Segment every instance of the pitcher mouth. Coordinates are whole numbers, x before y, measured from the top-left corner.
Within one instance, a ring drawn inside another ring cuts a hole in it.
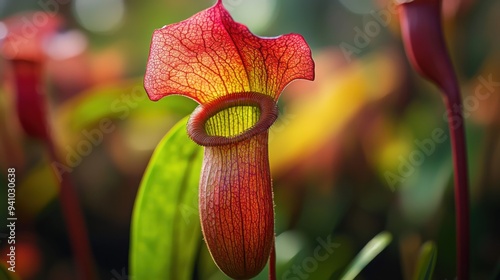
[[[196,143],[202,146],[219,146],[237,143],[248,139],[263,132],[267,131],[277,118],[279,112],[276,103],[272,97],[267,95],[255,92],[242,92],[230,94],[214,100],[208,103],[199,105],[190,116],[187,127],[187,132],[190,138]],[[257,122],[247,129],[233,136],[208,135],[206,128],[207,121],[218,113],[227,109],[241,106],[247,106],[256,107],[259,111],[259,118]]]

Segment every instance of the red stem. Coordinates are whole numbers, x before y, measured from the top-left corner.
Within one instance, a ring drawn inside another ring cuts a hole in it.
[[[467,156],[465,135],[464,128],[465,125],[462,110],[462,103],[457,82],[453,81],[452,85],[447,92],[445,101],[448,112],[448,118],[452,149],[454,176],[454,182],[456,221],[456,238],[457,260],[457,274],[458,280],[469,279],[470,231],[470,222],[468,177]]]
[[[14,60],[12,61],[16,90],[18,116],[21,124],[28,135],[38,139],[45,143],[47,149],[52,162],[63,162],[58,155],[54,146],[50,132],[50,124],[46,121],[45,100],[45,95],[43,94],[42,67],[41,63],[37,62],[20,60]],[[89,280],[96,279],[96,275],[86,226],[82,212],[80,208],[78,198],[68,172],[64,172],[60,176],[56,173],[60,187],[60,198],[63,215],[68,232],[70,244],[75,256],[75,261],[80,272],[81,279]]]
[[[81,276],[79,279],[91,280],[97,278],[92,255],[90,243],[88,236],[88,232],[85,221],[75,189],[68,172],[63,172],[62,174],[55,174],[59,180],[60,188],[60,201],[66,226],[67,227],[70,244],[75,256],[75,261]],[[45,142],[52,162],[61,162],[60,158],[57,153],[53,143],[50,138]]]
[[[276,249],[275,240],[274,240],[272,245],[271,250],[269,261],[269,280],[276,280]]]

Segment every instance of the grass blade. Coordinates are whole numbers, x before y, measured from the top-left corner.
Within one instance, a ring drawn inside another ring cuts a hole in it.
[[[429,241],[425,243],[421,246],[419,258],[415,270],[413,280],[428,280],[432,279],[432,277],[437,258],[437,249],[433,241]]]
[[[392,235],[389,233],[384,231],[375,236],[372,240],[370,240],[349,265],[340,280],[351,280],[355,278],[367,264],[371,262],[382,250],[388,246],[392,239]]]

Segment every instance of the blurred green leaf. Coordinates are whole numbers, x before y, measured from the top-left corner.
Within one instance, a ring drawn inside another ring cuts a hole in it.
[[[202,159],[202,148],[190,140],[186,133],[186,126],[187,118],[184,118],[164,137],[157,147],[152,157],[142,180],[135,205],[132,224],[131,264],[133,279],[191,279],[201,239],[201,232],[198,213],[197,198],[199,177]]]
[[[392,239],[392,235],[388,232],[384,231],[375,236],[372,240],[370,240],[349,265],[340,280],[351,280],[355,278],[367,264],[371,262],[382,250],[388,246]]]
[[[412,225],[420,226],[434,216],[437,210],[441,205],[444,195],[453,173],[449,136],[447,128],[437,128],[433,131],[438,131],[444,133],[446,141],[442,143],[438,143],[431,139],[430,134],[422,140],[416,139],[419,141],[430,141],[430,153],[417,146],[401,160],[401,169],[408,168],[408,174],[399,174],[404,176],[405,180],[402,186],[399,190],[399,194],[401,202],[402,214],[406,221],[411,222]],[[412,155],[421,155],[424,161],[419,164],[414,164],[409,157]]]
[[[500,277],[500,258],[497,262],[497,263],[494,269],[491,274],[490,278],[488,278],[492,280],[499,279]]]
[[[5,280],[16,280],[18,279],[11,271],[10,273],[6,266],[2,263],[0,265],[0,279]]]
[[[62,127],[70,128],[73,131],[79,131],[100,121],[106,117],[124,120],[134,113],[157,111],[174,114],[180,117],[190,114],[196,105],[192,100],[178,96],[173,96],[168,98],[168,102],[161,100],[157,102],[151,102],[148,97],[143,87],[141,78],[109,85],[92,88],[81,93],[79,95],[64,103],[59,112],[59,116]]]
[[[432,277],[436,262],[437,258],[437,249],[433,241],[429,241],[425,243],[421,246],[419,258],[415,270],[413,280],[427,280],[432,279]]]

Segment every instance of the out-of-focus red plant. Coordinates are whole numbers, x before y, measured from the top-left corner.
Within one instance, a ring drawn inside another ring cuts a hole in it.
[[[46,111],[46,98],[44,90],[44,68],[46,60],[46,56],[43,45],[55,35],[62,24],[62,19],[56,16],[48,18],[43,12],[36,12],[32,14],[23,14],[15,16],[6,20],[7,34],[0,47],[0,53],[10,63],[15,93],[16,113],[22,127],[27,136],[41,140],[45,145],[52,161],[59,161],[60,157],[52,139],[51,130]],[[75,190],[67,173],[61,175],[60,186],[60,195],[63,212],[68,230],[70,242],[76,257],[76,262],[84,279],[95,279],[95,274],[86,227]],[[41,13],[46,20],[44,24],[35,25],[26,21],[26,18],[34,18],[37,13]]]
[[[458,279],[469,279],[469,241],[470,243],[468,173],[462,104],[459,86],[451,61],[448,54],[442,30],[441,16],[442,0],[415,0],[413,1],[404,1],[399,7],[399,14],[404,45],[408,57],[413,67],[424,77],[436,84],[442,91],[447,110],[452,146],[454,173],[457,244],[457,273]]]
[[[200,184],[199,205],[202,228],[205,239],[212,256],[219,268],[232,278],[247,279],[255,276],[262,270],[271,254],[270,276],[275,278],[272,249],[274,238],[274,218],[271,181],[268,156],[268,130],[278,116],[276,102],[283,88],[294,79],[314,79],[314,65],[309,47],[300,35],[291,34],[273,38],[261,38],[252,34],[246,26],[234,22],[220,0],[213,7],[201,12],[182,22],[157,29],[153,36],[145,78],[145,88],[151,100],[157,100],[167,95],[178,94],[194,99],[200,105],[191,116],[188,125],[188,135],[197,143],[205,147],[205,151]]]
[[[42,92],[43,66],[45,59],[45,54],[42,46],[43,42],[56,33],[61,23],[61,19],[57,17],[48,18],[47,23],[38,27],[28,28],[23,18],[29,18],[24,14],[7,19],[5,22],[7,29],[7,35],[1,45],[1,53],[4,58],[9,61],[12,69],[14,84],[16,92],[16,103],[17,115],[23,129],[28,136],[47,141],[49,137],[49,133],[46,121],[46,108],[45,99]]]

